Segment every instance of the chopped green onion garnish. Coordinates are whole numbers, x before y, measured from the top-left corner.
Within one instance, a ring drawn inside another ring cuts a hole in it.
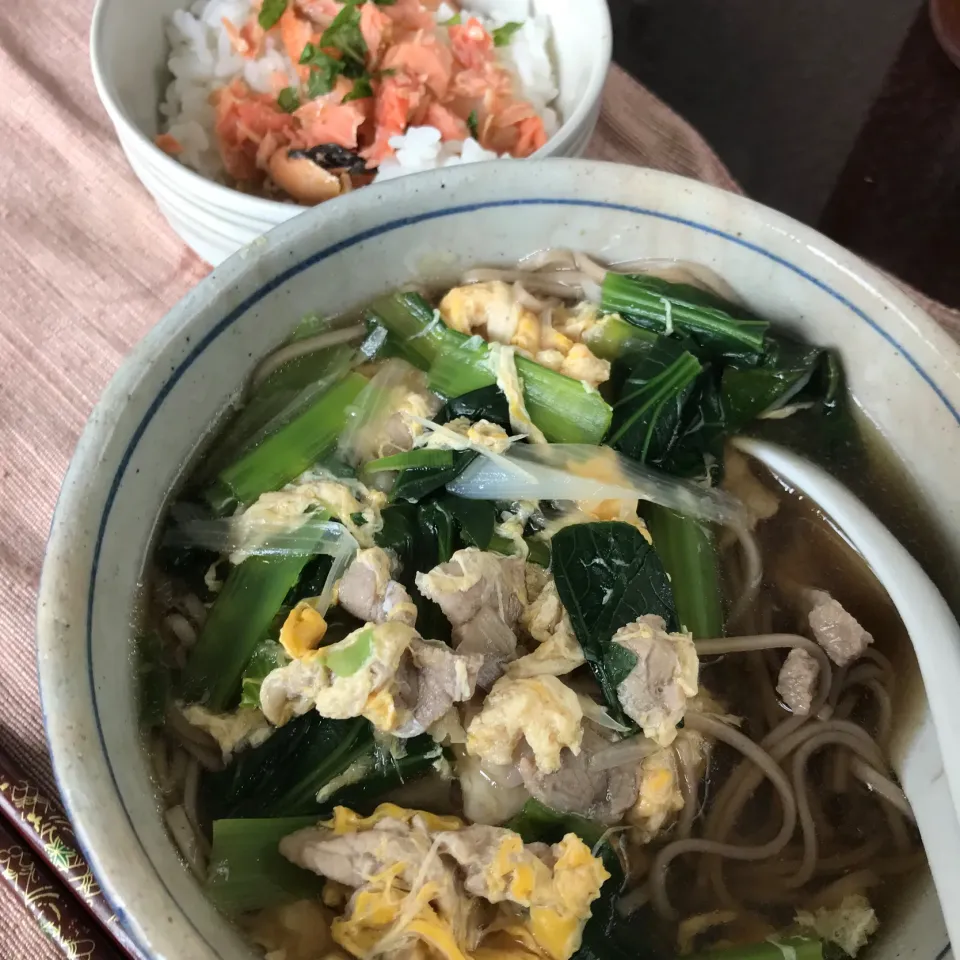
[[[264,0],[258,16],[259,25],[265,30],[271,29],[279,20],[285,11],[287,6],[287,0]]]
[[[445,21],[440,22],[439,26],[447,27],[459,25],[462,23],[462,16],[460,12],[458,12],[453,16]]]
[[[355,80],[351,91],[344,96],[342,102],[346,103],[350,101],[373,97],[373,92],[370,77],[366,75],[362,75]]]
[[[367,51],[367,46],[360,30],[360,12],[358,6],[349,3],[338,13],[330,25],[321,37],[320,46],[326,48],[334,48],[341,51],[345,58],[363,64]]]
[[[281,109],[288,113],[293,113],[300,105],[300,101],[299,94],[296,88],[290,86],[281,90],[278,96],[277,101]]]
[[[347,645],[326,648],[324,659],[326,664],[333,674],[339,677],[346,678],[356,674],[370,659],[373,652],[373,629],[368,627],[348,642],[344,641]]]
[[[491,35],[495,46],[499,47],[508,46],[514,34],[522,28],[523,22],[508,22],[502,26],[493,30]]]
[[[472,110],[469,114],[466,123],[471,136],[474,140],[479,140],[478,119],[478,115],[476,110]]]

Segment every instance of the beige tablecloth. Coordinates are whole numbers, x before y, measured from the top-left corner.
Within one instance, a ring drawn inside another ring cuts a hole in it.
[[[63,4],[40,0],[33,4],[5,3],[0,20],[0,271],[3,293],[0,303],[0,742],[47,791],[53,788],[38,702],[34,647],[34,603],[46,536],[61,480],[89,410],[128,350],[208,269],[172,233],[129,170],[96,97],[88,69],[87,46],[92,0]],[[607,85],[602,116],[590,156],[635,163],[691,176],[734,190],[739,189],[715,154],[681,118],[616,68]],[[59,956],[4,886],[0,884],[0,958],[27,960]],[[959,336],[960,314],[926,303]]]

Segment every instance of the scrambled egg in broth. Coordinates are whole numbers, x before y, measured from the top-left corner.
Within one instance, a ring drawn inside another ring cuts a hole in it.
[[[512,764],[516,748],[524,741],[532,750],[538,769],[545,773],[555,772],[560,766],[560,751],[566,747],[575,754],[579,752],[582,735],[582,709],[576,694],[556,677],[548,676],[515,679],[507,677],[498,680],[484,701],[482,710],[467,727],[467,751],[495,764]]]
[[[580,946],[583,927],[591,914],[591,907],[609,873],[578,836],[570,833],[553,846],[524,844],[520,836],[509,829],[466,825],[462,820],[382,803],[370,817],[362,817],[347,808],[337,807],[331,820],[286,837],[280,847],[284,855],[299,865],[329,877],[350,891],[343,911],[330,924],[331,939],[355,957],[406,953],[425,946],[425,956],[459,960],[494,957],[568,960]]]
[[[518,301],[509,285],[499,280],[457,287],[448,292],[440,303],[440,315],[448,326],[468,336],[479,335],[489,342],[515,348],[518,352],[544,366],[595,388],[610,378],[610,362],[595,356],[587,344],[578,341],[590,324],[586,317],[579,324],[576,319],[566,325],[564,333],[543,316],[539,316]],[[562,323],[568,318],[558,310]]]
[[[337,643],[306,653],[290,664],[273,671],[264,681],[261,690],[261,704],[268,719],[275,723],[285,723],[293,716],[314,708],[324,716],[337,719],[365,716],[379,729],[389,731],[397,722],[397,708],[389,686],[411,641],[419,636],[413,628],[398,622],[363,626]]]
[[[232,522],[233,533],[238,545],[229,558],[235,564],[242,562],[254,548],[263,544],[271,537],[282,531],[292,532],[304,524],[309,518],[311,511],[321,508],[329,511],[331,516],[343,524],[362,546],[372,546],[375,534],[382,526],[380,511],[386,504],[386,497],[380,492],[368,489],[359,483],[347,484],[308,473],[278,491],[263,493],[253,504],[235,515]]]

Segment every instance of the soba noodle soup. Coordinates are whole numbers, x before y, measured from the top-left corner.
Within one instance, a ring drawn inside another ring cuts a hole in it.
[[[645,261],[607,270],[581,254],[550,250],[511,269],[477,269],[443,290],[401,290],[346,318],[307,317],[290,342],[258,365],[243,403],[192,466],[165,517],[155,552],[141,659],[143,720],[171,834],[214,902],[273,960],[337,957],[559,960],[703,953],[806,960],[859,953],[884,921],[884,884],[924,863],[910,807],[891,770],[890,741],[909,644],[894,609],[866,566],[812,505],[736,450],[732,438],[757,430],[818,457],[866,458],[865,436],[849,410],[840,364],[830,351],[794,340],[747,310],[721,280],[702,268]]]

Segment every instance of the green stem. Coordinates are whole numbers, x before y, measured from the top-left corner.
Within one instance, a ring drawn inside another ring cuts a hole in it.
[[[324,393],[299,415],[219,474],[218,478],[204,495],[214,510],[221,514],[228,511],[231,505],[250,503],[264,492],[278,489],[294,479],[311,466],[335,443],[346,422],[348,409],[367,382],[362,375],[351,373]]]
[[[639,327],[626,321],[618,315],[610,314],[600,319],[598,323],[583,334],[583,341],[595,355],[603,359],[612,360],[622,358],[626,359],[657,340],[657,333]]]
[[[326,878],[295,866],[278,851],[281,838],[317,823],[316,816],[278,819],[215,820],[213,826],[213,844],[205,890],[214,904],[225,913],[236,914],[291,902],[308,897],[320,897]]]
[[[696,640],[723,636],[724,619],[721,599],[719,559],[712,531],[698,521],[654,504],[645,504],[644,516],[649,526],[655,549],[670,578],[678,618],[684,629],[692,633]]]
[[[497,378],[489,364],[489,347],[478,337],[470,338],[445,326],[425,300],[417,294],[404,293],[389,296],[375,302],[370,309],[372,316],[386,326],[391,333],[403,342],[405,351],[416,353],[419,361],[430,366],[430,388],[449,398],[497,383]],[[581,382],[560,374],[526,358],[517,356],[515,363],[528,413],[550,442],[599,444],[608,428],[612,414],[610,407],[596,391],[586,389]]]
[[[384,326],[402,344],[404,353],[417,359],[424,368],[428,368],[442,351],[453,349],[467,338],[446,326],[436,312],[424,298],[414,293],[397,293],[377,299],[369,308],[370,315]]]
[[[764,337],[769,325],[766,321],[738,318],[719,308],[692,302],[688,288],[651,277],[625,275],[608,272],[603,282],[602,303],[604,310],[624,315],[661,334],[669,334],[674,330],[690,335],[702,335],[740,352],[759,354],[763,351]]]
[[[453,466],[453,451],[439,449],[421,448],[381,458],[367,463],[364,467],[364,472],[369,474],[415,467],[422,468],[443,468]]]
[[[188,702],[203,702],[210,710],[219,711],[231,706],[239,689],[243,672],[258,644],[264,637],[290,589],[297,581],[303,568],[311,557],[311,550],[305,547],[302,554],[286,554],[282,556],[251,556],[232,568],[211,610],[198,639],[191,652],[181,679],[181,696]],[[317,544],[327,536],[325,524],[329,517],[327,510],[312,514],[299,532],[306,539],[315,530]]]
[[[765,941],[743,946],[737,946],[702,952],[691,956],[686,960],[783,960],[788,956],[795,960],[823,960],[823,942],[817,938],[787,937],[782,938],[772,937]]]
[[[355,349],[346,345],[319,350],[289,360],[273,372],[245,399],[242,409],[234,416],[211,448],[204,454],[201,466],[205,483],[295,417],[348,372]]]

